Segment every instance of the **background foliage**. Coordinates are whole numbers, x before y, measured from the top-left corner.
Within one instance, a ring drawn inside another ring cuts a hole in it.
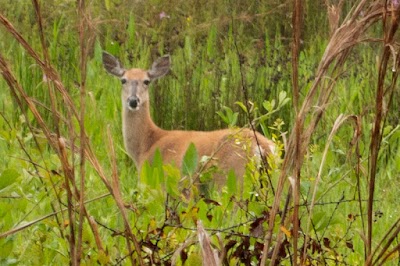
[[[52,79],[6,27],[0,27],[0,50],[17,81],[35,105],[49,131],[67,139],[67,159],[58,156],[63,152],[53,147],[36,116],[19,95],[15,96],[6,78],[0,82],[0,265],[32,265],[73,264],[76,257],[82,265],[103,264],[201,264],[202,258],[197,238],[199,220],[210,236],[212,244],[227,265],[255,265],[260,263],[269,225],[274,231],[267,257],[269,263],[277,246],[277,262],[286,265],[297,263],[293,254],[308,254],[303,259],[312,264],[345,265],[361,265],[375,251],[372,263],[400,263],[398,249],[400,161],[399,92],[397,81],[398,53],[390,57],[383,101],[385,118],[378,126],[382,128],[381,137],[374,135],[379,75],[385,47],[382,43],[387,31],[383,20],[377,20],[361,35],[366,41],[358,43],[349,51],[341,69],[329,65],[323,86],[333,80],[334,87],[325,106],[313,105],[311,114],[325,107],[325,113],[312,133],[302,160],[300,187],[286,186],[279,203],[281,215],[288,201],[287,217],[292,217],[298,207],[299,235],[292,231],[295,226],[282,217],[271,225],[270,217],[281,172],[281,161],[277,159],[268,175],[259,172],[250,163],[243,187],[230,175],[223,193],[195,194],[188,198],[182,197],[177,185],[182,176],[179,170],[157,163],[139,175],[124,150],[121,131],[120,83],[102,70],[101,53],[105,50],[119,57],[125,66],[148,68],[159,55],[171,54],[173,64],[171,74],[151,86],[152,116],[157,125],[166,129],[209,130],[230,126],[245,126],[255,119],[258,130],[274,140],[281,149],[282,159],[286,154],[284,149],[297,121],[295,101],[303,104],[318,75],[318,68],[332,36],[328,15],[328,1],[303,0],[298,66],[299,95],[293,95],[293,1],[160,1],[120,0],[88,1],[80,8],[76,1],[60,0],[40,2],[44,41],[35,7],[36,2],[0,0],[0,15],[8,19],[41,59],[47,57],[67,91],[58,94]],[[105,181],[90,158],[82,165],[81,121],[73,116],[72,106],[81,111],[85,130],[93,155],[104,170]],[[372,213],[367,213],[367,202],[371,194],[371,143],[374,138],[382,139],[377,159],[376,178]],[[340,24],[360,1],[345,1],[341,8]],[[80,220],[79,193],[75,188],[83,192],[88,219]],[[194,165],[186,174],[195,175],[196,151],[187,152],[188,165]],[[297,208],[291,201],[292,189],[299,191],[300,199]],[[373,221],[372,241],[368,241],[367,218]],[[72,250],[74,234],[81,243],[76,255]],[[66,178],[66,160],[71,167],[73,180]],[[396,33],[390,49],[399,52]],[[374,1],[392,8],[395,1]],[[339,122],[343,113],[349,122]],[[86,35],[80,37],[83,22]],[[83,172],[85,188],[79,182]],[[305,122],[309,124],[313,117],[306,117]],[[73,102],[66,104],[66,94]],[[343,2],[331,1],[337,7]],[[278,231],[284,235],[279,241]],[[323,89],[317,93],[323,98]],[[298,241],[298,250],[292,245]]]

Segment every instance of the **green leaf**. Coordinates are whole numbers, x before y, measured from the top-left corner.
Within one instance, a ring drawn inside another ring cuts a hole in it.
[[[157,148],[154,154],[152,162],[152,166],[155,168],[162,168],[163,164],[162,154],[161,153],[159,149]]]
[[[287,95],[286,91],[280,91],[278,98],[279,100],[279,105],[281,105],[281,103],[285,100]]]
[[[10,237],[8,237],[4,239],[0,239],[0,250],[3,252],[0,252],[0,259],[6,259],[10,257],[10,254],[12,254],[12,252],[14,245],[14,238]]]
[[[313,219],[312,219],[315,226],[316,231],[325,230],[327,226],[331,226],[340,223],[341,218],[343,221],[343,217],[339,217],[342,215],[340,215],[333,217],[327,216],[325,211],[316,211],[313,215]]]
[[[100,250],[98,254],[98,257],[97,258],[100,263],[100,265],[106,265],[110,263],[110,256],[105,252],[101,250]]]
[[[229,122],[230,126],[234,127],[232,126],[235,126],[237,123],[238,117],[238,113],[237,112],[233,113],[233,114],[230,120],[230,124]]]
[[[234,103],[238,105],[239,105],[245,113],[248,113],[247,107],[241,102],[238,101]]]
[[[264,109],[268,112],[272,112],[275,106],[275,100],[267,101],[265,100],[262,105],[263,105]]]
[[[282,107],[288,103],[289,101],[290,103],[290,98],[285,98],[280,105],[280,107]]]
[[[5,187],[9,186],[14,183],[19,176],[19,173],[14,169],[5,169],[0,176],[0,190],[4,189]]]
[[[150,173],[148,173],[150,169],[149,170],[149,165],[148,161],[145,161],[142,166],[140,170],[140,173],[139,174],[141,183],[147,184],[147,178],[149,174]]]
[[[183,160],[182,171],[183,175],[193,176],[197,169],[198,160],[198,156],[196,148],[194,144],[192,143],[191,143],[188,148],[186,152]]]
[[[215,112],[220,116],[224,123],[225,122],[227,124],[229,124],[229,120],[228,116],[223,113],[225,112],[219,111]]]
[[[144,161],[146,162],[142,165],[140,172],[140,177],[141,183],[145,184],[151,187],[151,188],[155,188],[158,180],[154,178],[153,179],[154,173],[153,168],[151,167],[149,162],[148,161]]]
[[[109,0],[105,0],[105,6],[107,11],[109,11],[111,7],[111,1]]]
[[[132,12],[131,11],[129,18],[127,31],[128,35],[128,47],[134,47],[135,45],[135,40],[136,28],[134,16]]]
[[[311,185],[309,181],[302,181],[300,185],[300,190],[302,195],[308,195],[310,192]]]
[[[266,136],[268,132],[267,127],[262,120],[261,122],[260,120],[260,125],[263,135],[265,135]]]
[[[290,100],[291,99],[287,97],[287,95],[286,91],[281,91],[279,94],[279,102],[278,104],[279,108],[280,108],[287,104]]]
[[[238,113],[237,112],[233,112],[231,108],[224,106],[223,108],[224,112],[222,111],[217,111],[217,114],[221,117],[223,121],[231,127],[235,126],[237,122],[238,117]]]
[[[185,38],[184,51],[185,49],[185,58],[187,58],[189,62],[190,62],[193,56],[192,48],[192,44],[191,39],[189,35],[186,35]]]
[[[180,194],[178,187],[179,182],[181,178],[180,171],[179,169],[169,164],[168,165],[164,165],[164,167],[163,168],[166,175],[166,185],[165,183],[167,193],[168,193],[172,196],[179,196]]]

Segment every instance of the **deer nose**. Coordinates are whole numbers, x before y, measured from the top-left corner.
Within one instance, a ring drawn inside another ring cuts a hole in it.
[[[138,109],[139,102],[140,102],[139,98],[136,97],[136,96],[133,96],[129,97],[127,101],[129,108],[129,109],[134,110]]]

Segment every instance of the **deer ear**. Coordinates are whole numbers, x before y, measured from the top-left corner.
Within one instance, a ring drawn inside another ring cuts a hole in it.
[[[171,64],[171,60],[169,55],[165,55],[165,56],[159,58],[153,63],[151,68],[148,72],[150,79],[154,79],[159,78],[167,74],[170,69]]]
[[[116,75],[114,76],[121,77],[125,72],[125,70],[119,60],[110,54],[104,51],[103,52],[102,59],[104,68],[111,74]]]

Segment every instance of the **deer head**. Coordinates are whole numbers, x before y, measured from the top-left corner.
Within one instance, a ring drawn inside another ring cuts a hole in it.
[[[122,96],[124,107],[131,111],[136,111],[149,100],[148,87],[151,81],[161,77],[168,73],[171,63],[170,56],[168,55],[158,58],[152,65],[151,70],[144,70],[136,68],[128,69],[128,70],[124,68],[119,60],[107,52],[103,52],[103,64],[107,72],[118,77],[121,81],[123,87]]]

